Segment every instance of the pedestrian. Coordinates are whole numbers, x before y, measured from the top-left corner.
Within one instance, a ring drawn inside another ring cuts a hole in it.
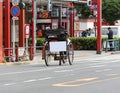
[[[42,35],[42,30],[40,28],[37,32],[37,37],[40,37],[41,39]]]
[[[85,30],[81,33],[82,35],[82,37],[87,37],[87,30]]]
[[[114,50],[113,49],[113,43],[112,45],[113,41],[112,38],[113,40],[113,32],[109,26],[108,28],[108,32],[107,36],[108,34],[108,39],[110,47],[110,51]]]
[[[92,35],[91,34],[91,28],[89,28],[88,31],[88,36]]]

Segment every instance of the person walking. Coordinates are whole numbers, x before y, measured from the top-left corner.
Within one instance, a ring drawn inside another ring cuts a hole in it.
[[[113,40],[113,32],[109,26],[108,29],[108,39],[110,47],[110,51],[114,50],[113,49],[113,45],[112,42],[113,44],[112,38]]]

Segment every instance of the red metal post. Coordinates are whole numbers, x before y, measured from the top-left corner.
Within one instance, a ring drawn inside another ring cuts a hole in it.
[[[4,2],[0,1],[0,63],[2,63],[3,57],[3,48],[1,47],[3,47],[2,43],[3,41],[2,37],[3,27],[3,6],[2,8],[3,3]]]
[[[25,45],[25,10],[23,9],[22,8],[20,13],[19,20],[19,47],[24,47]]]
[[[98,11],[97,18],[97,54],[101,54],[101,42],[102,44],[101,40],[102,42],[101,37],[101,29],[102,15],[102,0],[97,0]]]
[[[5,20],[4,18],[4,27],[5,25],[4,30],[4,34],[3,32],[4,36],[4,48],[8,48],[9,49],[5,50],[5,54],[6,56],[10,56],[10,0],[4,0],[5,11],[4,16]]]
[[[20,60],[19,59],[18,51],[18,47],[17,45],[15,51],[16,57],[16,61]]]
[[[74,37],[74,12],[73,8],[71,10],[70,17],[70,37]],[[71,2],[71,7],[74,7],[73,6],[73,2],[72,4]]]
[[[34,40],[35,42],[34,33],[34,0],[32,0],[32,47],[34,47],[34,42],[35,44]],[[34,55],[34,48],[32,48],[33,53]]]
[[[30,60],[33,60],[33,46],[30,46],[30,51],[29,49],[30,53]]]
[[[42,49],[42,59],[45,59],[45,46],[43,46]]]

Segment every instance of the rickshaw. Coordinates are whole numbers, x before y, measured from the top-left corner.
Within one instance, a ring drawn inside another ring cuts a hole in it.
[[[54,61],[58,61],[60,66],[63,62],[63,64],[67,62],[69,62],[70,65],[72,65],[74,57],[74,54],[72,42],[69,40],[68,36],[67,31],[62,28],[58,28],[60,29],[56,29],[52,30],[54,29],[50,29],[44,30],[44,31],[43,35],[45,39],[45,41],[42,51],[42,59],[44,59],[46,66],[49,66],[50,65],[50,61],[53,59],[51,58],[52,56]]]

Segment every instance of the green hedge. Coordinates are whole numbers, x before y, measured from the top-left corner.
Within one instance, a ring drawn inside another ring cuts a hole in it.
[[[71,38],[71,40],[78,51],[79,50],[96,50],[97,48],[97,38],[95,37],[80,37],[78,38]],[[108,38],[104,38],[103,37],[102,42],[106,40]]]
[[[95,37],[81,37],[77,38],[73,37],[70,37],[70,39],[72,42],[74,46],[74,49],[81,50],[96,50],[97,48],[97,38]],[[35,39],[37,40],[37,46],[43,46],[43,45],[45,41],[45,39],[43,38],[39,38]],[[104,41],[108,39],[106,38],[102,38],[102,44],[103,42]],[[120,38],[114,38],[119,40],[119,43],[120,41]],[[119,50],[120,48],[120,43],[119,44]]]

